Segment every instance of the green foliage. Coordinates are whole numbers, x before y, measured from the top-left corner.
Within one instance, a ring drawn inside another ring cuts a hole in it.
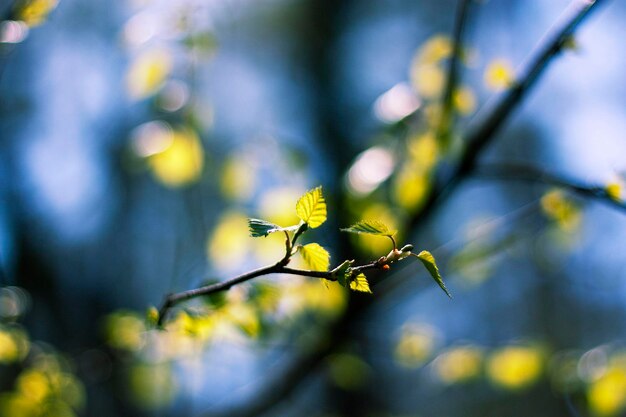
[[[305,262],[310,269],[314,271],[327,271],[330,265],[330,254],[320,245],[316,243],[310,243],[299,248],[300,253]]]
[[[419,254],[415,255],[424,265],[432,277],[446,294],[448,297],[452,298],[451,294],[447,289],[445,285],[441,276],[435,260],[433,256],[429,251],[423,250]]]
[[[309,191],[299,199],[296,205],[296,211],[299,218],[311,228],[317,228],[327,220],[327,209],[325,200],[322,194],[322,187],[320,186]]]
[[[379,221],[375,220],[362,220],[347,228],[341,229],[341,231],[352,233],[361,234],[367,234],[381,236],[391,237],[397,233],[397,231],[389,229],[385,224]]]
[[[247,220],[251,237],[264,237],[271,233],[282,231],[292,231],[296,230],[299,226],[282,227],[264,220],[251,218]]]
[[[352,279],[349,285],[350,289],[361,292],[370,293],[371,295],[372,291],[370,289],[369,284],[366,277],[363,273],[359,273],[354,279]]]
[[[352,260],[345,260],[344,262],[334,269],[331,273],[331,277],[337,280],[338,283],[343,286],[347,286],[347,281],[348,283],[351,273],[351,265],[356,261]]]

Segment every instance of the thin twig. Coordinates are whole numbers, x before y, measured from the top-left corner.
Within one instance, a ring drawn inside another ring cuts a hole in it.
[[[443,96],[441,116],[437,130],[437,137],[439,141],[445,144],[449,144],[450,135],[454,128],[455,119],[454,106],[454,93],[460,80],[459,65],[461,58],[463,46],[464,29],[468,14],[468,7],[471,0],[460,0],[459,3],[453,33],[453,49],[448,69],[446,83]]]
[[[531,182],[537,182],[566,189],[584,197],[595,199],[620,210],[626,211],[626,202],[614,199],[607,191],[605,186],[584,184],[578,181],[555,174],[547,172],[539,168],[527,165],[493,164],[477,167],[474,171],[473,175],[480,178],[495,180],[509,180]]]
[[[157,325],[162,326],[170,309],[179,303],[196,297],[205,296],[219,292],[225,291],[236,285],[260,276],[274,274],[283,274],[294,275],[324,279],[331,281],[338,281],[332,271],[315,271],[290,268],[285,266],[284,259],[280,262],[251,271],[221,282],[211,284],[193,289],[167,295],[159,311]],[[369,269],[380,269],[382,265],[378,261],[368,263],[351,268],[353,275]]]

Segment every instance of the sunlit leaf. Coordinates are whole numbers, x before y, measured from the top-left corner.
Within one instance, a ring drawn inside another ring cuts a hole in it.
[[[251,237],[263,237],[269,234],[278,230],[279,226],[264,220],[251,218],[247,220]]]
[[[327,220],[327,209],[325,200],[322,193],[322,188],[321,186],[309,191],[298,200],[296,207],[296,211],[298,216],[303,222],[307,223],[310,228],[317,228]]]
[[[366,234],[382,236],[387,236],[387,237],[395,235],[397,231],[389,229],[385,224],[379,221],[375,220],[362,220],[347,228],[341,229],[339,230],[346,232],[360,234]]]
[[[369,284],[366,277],[363,273],[359,273],[350,283],[349,285],[352,290],[361,292],[370,293],[371,295],[372,291],[370,289]]]
[[[329,267],[330,263],[330,254],[323,247],[316,243],[311,243],[301,247],[299,250],[304,260],[309,268],[314,271],[327,271]]]
[[[434,258],[430,252],[424,250],[420,252],[417,256],[424,265],[432,277],[446,294],[448,297],[452,298],[451,294],[447,289],[440,274]]]

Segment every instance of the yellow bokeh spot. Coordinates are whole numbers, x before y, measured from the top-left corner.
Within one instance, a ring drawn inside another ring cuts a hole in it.
[[[221,179],[220,183],[222,194],[228,198],[234,200],[246,200],[252,197],[255,187],[256,177],[255,168],[244,158],[240,156],[231,156],[223,166]]]
[[[247,336],[254,337],[258,336],[260,329],[260,320],[257,311],[248,303],[241,302],[239,303],[229,303],[224,308],[224,313],[231,323],[243,331]]]
[[[610,198],[615,201],[621,201],[623,193],[623,185],[617,182],[612,182],[608,184],[607,184],[605,188],[605,191],[609,197]]]
[[[466,87],[460,87],[454,91],[453,98],[453,102],[454,106],[461,115],[468,115],[474,112],[476,108],[476,98],[473,92],[470,88]]]
[[[0,329],[0,363],[11,363],[15,361],[19,358],[20,354],[18,345],[12,336],[10,332]]]
[[[541,350],[535,347],[525,346],[508,346],[497,351],[492,354],[487,363],[486,370],[489,377],[494,384],[507,389],[514,390],[525,388],[533,383],[538,379],[542,372],[544,364],[544,356]]]
[[[400,206],[409,211],[414,211],[420,208],[428,195],[430,188],[430,176],[415,168],[412,163],[402,169],[397,175],[394,180],[393,187],[393,195],[394,199]]]
[[[293,317],[306,311],[311,310],[327,315],[332,316],[343,311],[346,303],[346,293],[343,288],[335,282],[327,282],[325,286],[319,279],[303,278],[299,280],[291,278],[280,286],[283,292],[278,302],[278,311],[283,314]]]
[[[17,389],[23,396],[28,398],[35,403],[42,403],[51,392],[47,376],[38,370],[30,369],[21,373],[17,380],[16,385]]]
[[[423,65],[418,65],[412,69],[411,80],[416,90],[423,98],[430,99],[436,98],[442,93],[445,83],[445,74],[441,67],[435,64],[427,64]]]
[[[421,171],[427,171],[433,168],[438,160],[439,152],[439,146],[435,134],[431,131],[415,136],[409,139],[408,148],[412,161],[416,166],[417,169]]]
[[[515,80],[513,67],[509,61],[501,59],[494,60],[488,65],[484,75],[484,80],[487,87],[492,90],[499,91],[511,87]]]
[[[108,316],[105,323],[105,337],[108,344],[114,348],[131,351],[138,351],[144,344],[144,338],[145,326],[144,321],[137,316],[131,313],[119,312]]]
[[[475,346],[468,345],[451,348],[436,358],[433,364],[435,375],[443,382],[449,384],[465,382],[477,377],[480,373],[483,361],[483,353],[481,349]]]
[[[252,238],[249,235],[247,223],[247,217],[240,213],[236,212],[226,212],[219,221],[208,241],[208,255],[210,260],[218,269],[233,270],[240,268],[240,260],[246,256],[250,247],[250,242]]]
[[[15,12],[17,20],[24,21],[28,26],[32,27],[37,26],[43,23],[51,11],[55,9],[58,3],[58,0],[24,0],[17,3],[15,7]]]
[[[587,392],[587,396],[590,409],[596,416],[611,416],[616,415],[622,411],[626,405],[626,370],[618,368],[611,368],[604,375],[590,385]]]
[[[419,62],[429,64],[436,63],[451,56],[453,51],[453,47],[451,39],[447,36],[441,35],[437,35],[432,37],[421,46],[417,55],[417,59]]]
[[[147,51],[140,55],[132,62],[126,78],[127,89],[131,98],[136,99],[142,99],[150,96],[154,94],[162,87],[170,73],[172,68],[173,62],[170,52],[162,49]]]
[[[156,179],[167,186],[174,187],[183,186],[198,180],[202,173],[204,162],[204,152],[200,141],[195,132],[190,129],[183,128],[171,132],[172,137],[169,146],[162,151],[148,157],[148,163]]]
[[[288,226],[298,224],[301,220],[297,217],[295,208],[297,202],[304,192],[302,189],[290,187],[282,187],[272,189],[262,195],[259,207],[259,211],[262,218],[278,225],[283,226]]]
[[[140,407],[147,409],[157,409],[169,405],[173,400],[177,392],[177,386],[175,376],[168,364],[156,364],[152,365],[146,364],[138,364],[133,367],[130,372],[130,392],[132,400]]]
[[[394,358],[399,364],[408,368],[415,368],[424,364],[431,356],[435,347],[436,341],[436,334],[435,329],[427,325],[421,324],[419,325],[410,325],[404,326],[394,351]]]
[[[580,224],[581,218],[580,210],[578,208],[573,202],[571,202],[561,190],[555,189],[545,194],[541,200],[541,206],[544,213],[551,219],[556,221],[560,228],[566,231],[572,231],[578,228]]]
[[[12,393],[2,393],[0,396],[0,416],[13,417],[38,417],[42,411],[40,405],[32,401],[31,399],[20,394]]]
[[[361,359],[355,355],[347,354],[335,354],[329,358],[329,371],[333,382],[339,387],[345,390],[355,390],[364,386],[371,374],[371,368]]]

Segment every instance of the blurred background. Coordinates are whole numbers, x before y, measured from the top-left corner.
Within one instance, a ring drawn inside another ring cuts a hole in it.
[[[596,190],[596,198],[586,198],[538,181],[504,181],[506,175],[469,176],[425,217],[418,217],[440,171],[449,167],[464,148],[463,138],[476,114],[515,83],[519,66],[570,3],[565,0],[469,0],[460,63],[460,81],[451,96],[455,123],[445,141],[438,135],[457,1],[249,0],[1,1],[0,12],[0,415],[10,417],[53,416],[184,416],[243,415],[292,416],[619,416],[626,411],[626,218],[624,209],[626,160],[626,51],[624,47],[626,3],[608,0],[579,29],[520,108],[479,158],[481,168],[534,167]],[[349,238],[337,230],[361,218],[378,219],[399,230],[397,239],[434,253],[454,300],[447,299],[420,265],[407,261],[386,274],[385,281],[371,275],[373,295],[351,293],[336,284],[293,276],[261,277],[216,297],[183,303],[169,316],[164,330],[155,330],[147,318],[166,294],[229,278],[280,259],[285,248],[281,236],[251,239],[245,219],[255,216],[286,226],[297,223],[294,207],[299,195],[320,184],[328,201],[329,221],[304,237],[329,249],[333,266],[348,258],[364,263],[388,254],[389,241],[374,237]]]

